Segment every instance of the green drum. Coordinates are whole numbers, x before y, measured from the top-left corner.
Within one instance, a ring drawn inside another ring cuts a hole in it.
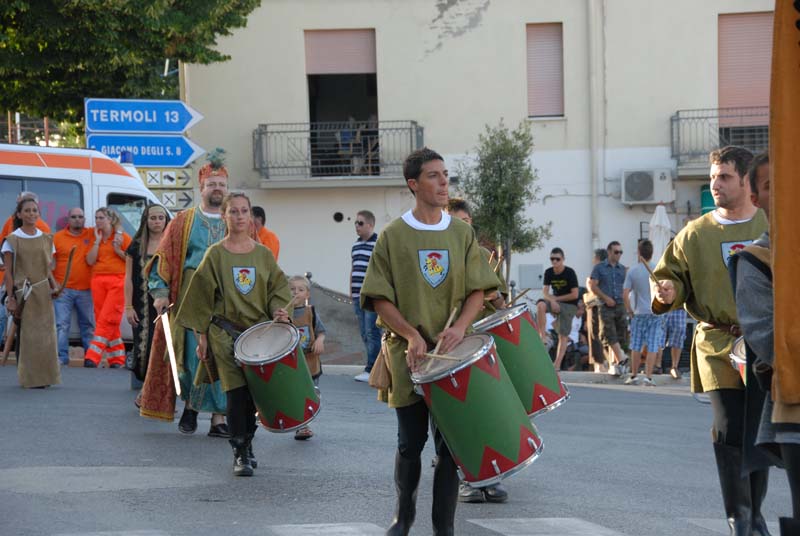
[[[300,337],[299,331],[292,324],[265,322],[253,326],[241,334],[235,342],[234,351],[235,358],[242,368],[262,425],[271,432],[290,432],[305,426],[318,415],[320,408],[320,399],[319,390],[314,384],[302,350],[299,345]]]
[[[493,335],[497,346],[497,351],[526,410],[530,417],[557,408],[569,398],[569,392],[565,385],[561,382],[550,357],[540,338],[527,304],[524,304],[501,310],[484,319],[477,322],[471,327],[477,332],[485,332]]]
[[[457,465],[462,479],[475,487],[494,484],[531,464],[541,453],[542,441],[521,403],[502,363],[498,358],[492,337],[484,334],[466,336],[459,345],[448,353],[454,359],[426,358],[412,378],[417,390],[423,396],[437,427],[442,434]]]

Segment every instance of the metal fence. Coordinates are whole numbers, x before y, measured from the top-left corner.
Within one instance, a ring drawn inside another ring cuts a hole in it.
[[[387,177],[402,176],[402,162],[410,152],[423,146],[423,128],[414,121],[380,121],[376,122],[333,122],[261,124],[253,131],[253,166],[265,179],[280,179],[330,177]]]
[[[8,112],[0,116],[0,143],[18,144],[61,147],[84,147],[84,140],[78,131],[78,124],[64,122],[60,123],[47,119]]]
[[[754,152],[759,152],[767,149],[769,140],[769,107],[750,107],[748,108],[736,108],[681,110],[671,117],[672,157],[678,161],[678,165],[697,163],[707,163],[708,155],[712,150],[728,145],[737,145],[745,147]]]

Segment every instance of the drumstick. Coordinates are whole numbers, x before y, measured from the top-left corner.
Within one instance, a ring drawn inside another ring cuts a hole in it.
[[[293,304],[294,303],[293,299],[286,304],[285,308],[289,317],[289,321],[291,322],[291,316],[293,312],[294,307]],[[275,324],[277,322],[273,320],[264,330],[264,333],[268,332]]]
[[[213,375],[210,368],[206,362],[201,360],[201,361],[205,368],[208,376],[212,384],[216,382],[216,380]],[[194,332],[195,339],[199,342],[200,338],[198,332],[193,328],[192,327],[193,334]]]
[[[493,269],[494,273],[495,271],[495,274],[501,265],[504,259],[504,258],[501,254],[498,258],[498,259],[497,263]]]
[[[644,260],[640,255],[639,258],[642,263],[646,268],[650,276],[653,281],[657,286],[659,289],[663,290],[660,282],[656,277],[648,262]]]
[[[510,307],[511,306],[518,300],[531,290],[531,288],[527,288],[521,292],[509,302],[508,306]]]
[[[491,266],[495,257],[496,253],[495,251],[492,251],[490,257],[488,261],[488,262]]]
[[[424,353],[423,356],[429,358],[435,359],[439,359],[453,361],[461,361],[462,359],[457,357],[445,354]],[[406,355],[409,351],[405,351]]]
[[[443,330],[441,331],[446,331],[450,326],[454,318],[457,311],[457,307],[454,307],[452,310],[450,315]],[[435,347],[432,353],[437,355],[444,339],[440,338]]]

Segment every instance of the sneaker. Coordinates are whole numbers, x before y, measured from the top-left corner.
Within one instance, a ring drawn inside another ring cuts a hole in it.
[[[498,483],[494,485],[485,487],[482,490],[484,494],[486,501],[492,503],[502,503],[507,501],[508,497],[508,493],[502,485]]]
[[[675,368],[671,368],[670,370],[670,374],[673,378],[677,380],[682,378],[682,374],[679,370]]]
[[[654,381],[650,378],[648,377],[644,377],[641,382],[642,385],[651,387],[655,387],[656,385]]]
[[[97,364],[91,360],[89,359],[84,359],[83,367],[86,368],[97,368]]]
[[[610,365],[608,368],[608,373],[609,375],[617,377],[621,375],[621,371],[619,370],[619,366],[615,365]]]
[[[116,363],[109,365],[109,368],[112,369],[117,369],[122,368],[122,365],[118,363]]]
[[[370,373],[366,371],[360,373],[354,377],[354,380],[358,382],[368,382]]]
[[[638,385],[641,383],[639,377],[634,375],[635,376],[630,376],[625,380],[624,384],[627,385]]]
[[[294,437],[295,440],[306,440],[310,439],[314,435],[312,430],[309,427],[305,426],[297,430]]]
[[[463,482],[459,483],[458,502],[473,503],[482,503],[486,501],[483,490],[479,488],[474,488]]]

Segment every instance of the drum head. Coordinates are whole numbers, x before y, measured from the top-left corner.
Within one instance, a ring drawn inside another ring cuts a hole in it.
[[[730,353],[730,357],[732,361],[743,364],[746,363],[746,353],[745,342],[743,337],[738,337],[734,343],[732,349]]]
[[[527,304],[521,304],[506,309],[502,309],[483,319],[473,324],[473,329],[480,332],[487,331],[498,325],[502,324],[524,314],[529,308]]]
[[[235,358],[240,362],[247,365],[260,365],[278,360],[292,351],[297,345],[300,338],[299,331],[291,324],[277,322],[270,328],[273,322],[265,322],[253,326],[241,334],[236,340],[234,347]]]
[[[485,334],[474,334],[465,337],[456,347],[448,352],[448,356],[461,358],[459,361],[431,358],[424,358],[417,372],[412,374],[412,381],[417,384],[433,382],[470,365],[488,353],[494,344],[493,338]]]

